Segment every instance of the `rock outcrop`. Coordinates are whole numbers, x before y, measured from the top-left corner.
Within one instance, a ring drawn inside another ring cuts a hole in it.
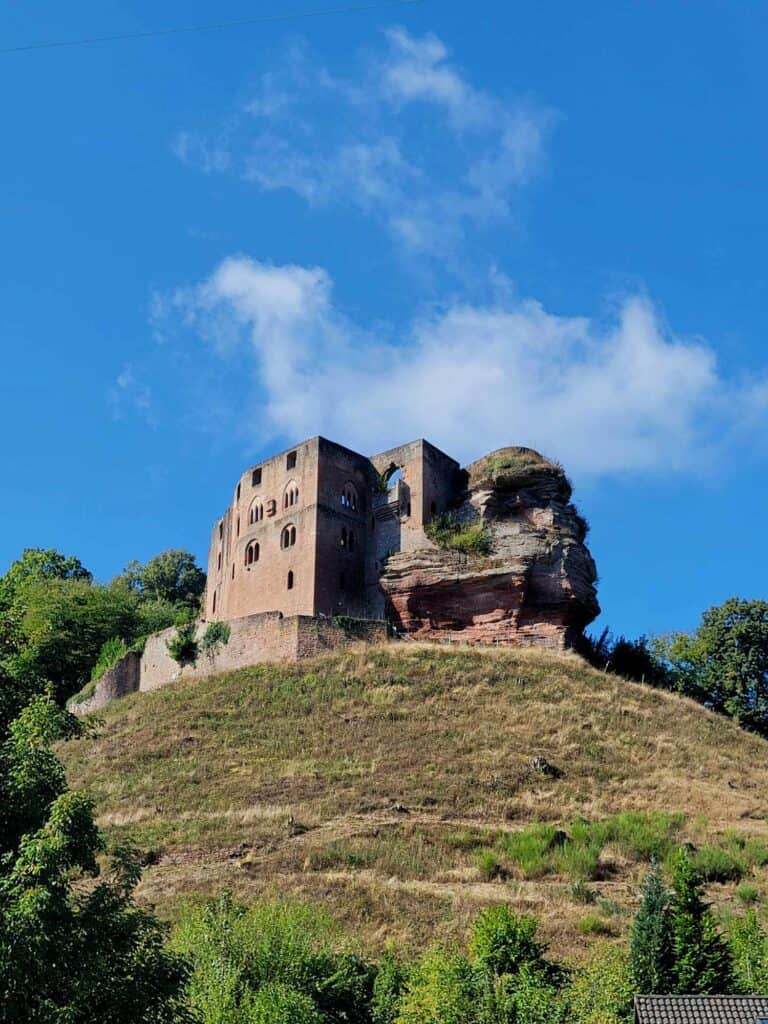
[[[527,448],[503,448],[468,466],[463,472],[462,492],[456,495],[455,511],[433,528],[420,549],[391,555],[380,580],[388,599],[390,616],[400,630],[418,638],[435,639],[450,638],[477,643],[528,644],[558,648],[571,645],[599,612],[595,586],[596,566],[584,542],[588,527],[571,502],[571,486],[561,467]]]

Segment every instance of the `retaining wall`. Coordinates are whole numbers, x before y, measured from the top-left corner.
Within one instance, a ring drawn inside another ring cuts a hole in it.
[[[132,692],[153,690],[178,680],[193,681],[218,673],[262,663],[299,660],[358,642],[381,642],[387,638],[386,622],[374,620],[352,620],[347,627],[333,620],[306,616],[283,616],[276,612],[267,612],[230,620],[230,640],[212,652],[201,651],[195,664],[182,667],[168,654],[167,643],[176,632],[174,627],[154,634],[147,639],[142,657],[130,652],[98,682],[93,696],[77,704],[70,704],[70,711],[79,716],[97,710],[113,700]],[[201,641],[208,623],[200,621],[196,630],[196,640]]]

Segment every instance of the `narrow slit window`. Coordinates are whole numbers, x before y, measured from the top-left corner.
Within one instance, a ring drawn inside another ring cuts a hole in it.
[[[289,570],[287,577],[287,589],[289,590],[293,589],[294,585],[294,574],[292,570]]]

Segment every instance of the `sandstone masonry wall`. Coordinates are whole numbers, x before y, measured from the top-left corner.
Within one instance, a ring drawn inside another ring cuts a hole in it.
[[[141,658],[136,652],[129,652],[118,661],[115,666],[103,675],[97,684],[93,695],[89,698],[76,704],[71,705],[70,710],[79,717],[97,710],[116,699],[138,690],[141,670]]]
[[[166,643],[175,633],[174,627],[149,636],[142,657],[130,652],[111,670],[102,677],[92,698],[70,706],[72,713],[80,716],[99,709],[113,700],[132,692],[153,690],[178,680],[193,681],[218,673],[248,667],[256,664],[301,660],[326,651],[345,647],[357,642],[384,642],[387,637],[386,622],[371,620],[335,620],[304,616],[284,616],[272,611],[230,621],[231,636],[228,643],[222,645],[213,653],[201,652],[195,664],[182,667],[169,656]],[[199,642],[207,626],[204,621],[198,625],[196,635]]]

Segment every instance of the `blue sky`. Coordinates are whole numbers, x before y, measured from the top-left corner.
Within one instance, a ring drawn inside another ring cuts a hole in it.
[[[423,435],[466,462],[503,443],[526,443],[562,460],[574,481],[600,574],[601,622],[629,635],[694,627],[702,609],[729,596],[764,597],[768,560],[764,543],[768,406],[766,267],[768,137],[763,129],[768,70],[764,57],[768,7],[752,3],[425,3],[87,47],[0,54],[3,156],[0,162],[0,337],[2,345],[0,569],[26,546],[53,546],[76,554],[102,579],[169,546],[188,547],[204,559],[208,532],[244,466],[295,440],[320,433],[367,452]],[[247,18],[298,10],[286,4],[93,2],[64,5],[30,0],[0,10],[1,46]]]

